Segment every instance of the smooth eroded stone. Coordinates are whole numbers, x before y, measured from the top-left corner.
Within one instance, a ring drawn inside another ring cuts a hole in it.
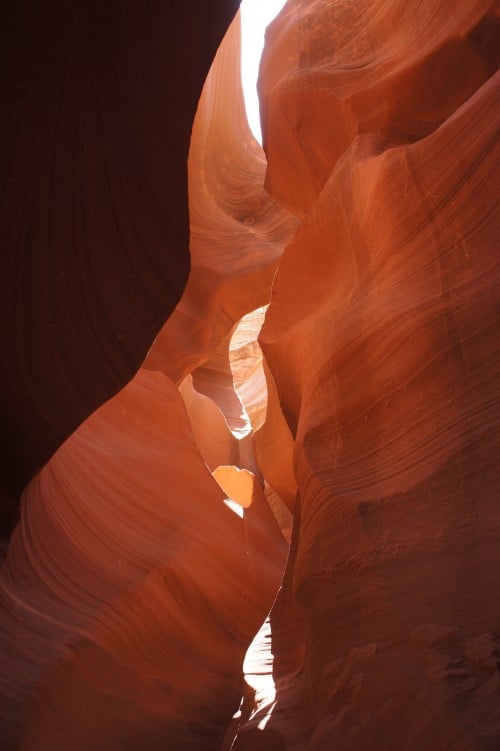
[[[3,533],[11,531],[15,499],[27,482],[76,427],[135,374],[156,335],[183,293],[190,267],[187,171],[186,167],[192,124],[202,86],[217,48],[237,8],[236,0],[221,0],[209,4],[148,0],[140,4],[127,0],[32,3],[24,0],[2,6],[0,26],[2,62],[0,148],[3,194],[0,227],[2,258],[0,324],[2,421],[0,476],[8,501]]]

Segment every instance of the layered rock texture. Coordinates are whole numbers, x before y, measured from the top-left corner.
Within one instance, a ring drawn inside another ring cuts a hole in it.
[[[240,19],[231,23],[199,96],[210,61],[236,9],[234,3],[132,3],[14,4],[3,10],[4,63],[4,252],[2,351],[4,538],[16,522],[15,500],[22,489],[19,520],[10,538],[0,573],[0,746],[11,751],[231,750],[236,751],[493,751],[500,746],[500,515],[497,505],[499,438],[499,323],[498,188],[499,136],[498,6],[486,0],[358,1],[290,0],[268,30],[260,78],[264,153],[246,125],[239,79]]]
[[[12,500],[84,418],[127,383],[142,362],[156,334],[181,297],[189,272],[189,227],[186,164],[193,118],[213,56],[239,3],[235,0],[219,0],[215,3],[175,2],[121,0],[34,3],[27,0],[1,4],[2,117],[0,127],[2,267],[0,392],[2,397],[1,489],[6,508],[3,525],[6,534],[12,525]]]
[[[500,574],[500,520],[497,501],[498,472],[499,280],[498,164],[499,82],[495,39],[498,34],[497,9],[489,2],[388,3],[290,2],[270,29],[261,75],[269,191],[303,220],[281,259],[260,341],[294,442],[294,465],[298,494],[291,551],[282,589],[248,663],[249,677],[259,672],[254,660],[272,655],[273,686],[260,689],[259,706],[235,749],[494,749],[500,744],[500,696],[498,690],[500,609],[495,594]]]

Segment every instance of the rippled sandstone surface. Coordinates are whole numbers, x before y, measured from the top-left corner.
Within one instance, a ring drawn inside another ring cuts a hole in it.
[[[268,190],[303,220],[281,259],[260,341],[294,444],[294,469],[298,488],[291,551],[281,591],[269,617],[269,630],[260,634],[246,658],[247,677],[257,685],[257,707],[234,748],[293,749],[300,751],[404,749],[495,749],[500,743],[498,671],[500,609],[495,594],[500,575],[500,520],[497,501],[498,473],[499,282],[498,159],[499,91],[498,56],[493,39],[498,32],[497,6],[488,2],[358,3],[290,2],[270,28],[261,74]],[[272,675],[274,686],[258,685],[259,663]]]
[[[232,24],[204,85],[191,134],[189,167],[191,219],[191,277],[180,303],[153,344],[149,339],[146,361],[126,386],[85,420],[29,482],[21,497],[21,518],[11,538],[0,576],[0,742],[5,749],[131,749],[220,747],[244,690],[242,667],[245,651],[269,610],[280,582],[288,545],[266,499],[253,454],[250,420],[233,384],[231,360],[241,381],[261,363],[255,332],[239,333],[238,320],[266,301],[278,257],[296,222],[264,192],[265,161],[245,122],[239,75],[240,19]],[[224,123],[226,138],[219,133],[219,148],[234,155],[222,168],[232,176],[233,193],[227,194],[228,181],[205,162],[216,159],[206,144],[218,123]],[[250,384],[243,397],[252,415],[263,408],[264,375],[260,387]],[[127,296],[119,301],[141,322],[141,309]],[[174,211],[165,194],[158,215]],[[158,250],[176,260],[175,249],[161,243]],[[179,206],[183,200],[182,184],[174,189]],[[230,170],[237,156],[242,168],[236,175]],[[253,341],[253,350],[243,355],[247,341]],[[195,283],[202,279],[205,298]]]
[[[22,3],[5,10],[4,32],[17,51],[5,73],[8,114],[4,144],[9,164],[3,225],[6,229],[5,340],[2,378],[9,452],[4,452],[5,533],[13,523],[12,499],[22,486],[21,512],[0,573],[0,744],[7,749],[293,751],[495,751],[500,745],[499,647],[500,521],[498,506],[499,150],[498,6],[487,0],[405,2],[290,0],[268,31],[260,79],[265,156],[248,132],[239,85],[239,20],[231,25],[203,88],[191,132],[191,122],[208,64],[235,8],[230,2],[175,11],[171,4],[148,2],[139,13],[133,3],[53,6],[55,19]],[[187,178],[189,182],[190,276],[188,271]]]

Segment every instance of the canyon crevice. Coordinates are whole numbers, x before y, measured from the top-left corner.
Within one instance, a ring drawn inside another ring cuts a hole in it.
[[[256,144],[246,121],[240,78],[241,33],[237,2],[197,3],[48,3],[43,9],[24,0],[3,10],[3,187],[2,402],[3,406],[2,505],[3,560],[0,575],[0,746],[8,751],[216,751],[494,751],[500,746],[500,515],[497,502],[499,439],[499,142],[498,3],[488,1],[289,0],[268,29],[259,80],[264,148]]]

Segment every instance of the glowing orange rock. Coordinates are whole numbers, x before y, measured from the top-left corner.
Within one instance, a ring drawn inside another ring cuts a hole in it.
[[[321,0],[289,0],[280,14],[267,31],[260,85],[262,100],[264,148],[268,157],[266,184],[272,195],[301,216],[310,209],[328,179],[335,165],[359,134],[378,134],[383,142],[379,148],[417,141],[432,132],[464,102],[498,69],[498,8],[493,0],[467,0],[451,8],[448,0],[426,0],[415,5],[404,0],[387,3],[364,0],[351,4]]]
[[[268,302],[271,283],[284,245],[296,226],[296,220],[279,206],[264,190],[266,164],[264,154],[251,133],[246,120],[240,77],[241,30],[239,15],[231,26],[217,54],[202,92],[193,126],[189,156],[190,245],[192,268],[187,287],[175,311],[165,324],[145,362],[145,367],[162,370],[177,383],[204,362],[244,315]]]
[[[282,588],[269,617],[269,633],[254,643],[247,680],[266,670],[273,680],[274,691],[257,686],[257,710],[241,731],[234,749],[267,748],[319,751],[326,749],[490,749],[499,743],[500,707],[494,661],[499,647],[500,606],[491,593],[499,586],[500,526],[496,509],[498,438],[498,349],[500,264],[496,244],[500,228],[498,212],[500,82],[492,36],[498,20],[493,3],[470,1],[451,8],[449,3],[290,3],[271,28],[261,81],[266,115],[267,184],[275,196],[302,216],[302,223],[282,256],[260,341],[293,439],[298,496],[290,556]]]
[[[179,304],[152,346],[144,366],[118,394],[81,423],[24,491],[20,520],[0,571],[0,744],[10,751],[205,749],[226,751],[490,751],[499,745],[500,703],[498,701],[500,525],[498,513],[498,112],[500,111],[496,5],[488,0],[387,3],[290,0],[269,31],[261,82],[267,163],[244,122],[237,61],[240,32],[235,24],[214,63],[194,123],[188,172],[193,270]],[[139,236],[165,247],[162,225],[166,202],[137,196],[138,185],[162,182],[161,170],[146,147],[140,163],[142,171],[130,188],[112,171],[104,192],[117,214],[92,193],[92,224],[115,248],[131,247],[131,286],[160,298],[163,290],[154,264],[146,270]],[[137,366],[137,352],[150,345],[130,321],[122,330],[111,324],[96,302],[117,267],[103,254],[106,276],[82,272],[85,303],[97,306],[84,322],[100,331],[96,346],[135,330],[130,374]],[[113,164],[125,145],[159,132],[141,110],[116,134],[113,90],[102,109],[104,133],[118,139],[95,168]],[[130,308],[135,295],[116,304],[132,318],[156,323],[180,290],[159,306]],[[80,402],[65,428],[46,411],[27,425],[51,425],[46,446],[54,448],[66,428],[78,425]],[[103,394],[123,377],[120,357],[98,358],[106,371]],[[145,39],[132,31],[124,11],[125,66]],[[61,404],[97,361],[92,356],[75,379],[73,358]],[[50,215],[37,208],[33,237],[47,239]],[[259,339],[264,356],[248,331],[256,332],[258,315],[244,317],[270,301]],[[126,102],[136,102],[141,79],[128,69]],[[40,331],[47,331],[47,300],[40,303]],[[61,358],[54,362],[54,391],[61,384]],[[27,456],[45,437],[40,432],[26,445]],[[31,344],[37,363],[46,338]],[[137,207],[136,227],[124,208]],[[111,242],[126,215],[118,246]],[[294,513],[286,572],[282,576]]]
[[[243,693],[242,667],[245,650],[268,612],[280,580],[287,546],[257,480],[253,481],[252,506],[235,514],[210,470],[222,463],[238,462],[242,453],[237,441],[249,432],[248,421],[234,388],[228,347],[233,324],[265,298],[284,237],[294,223],[263,194],[263,158],[255,144],[250,143],[247,163],[260,165],[250,199],[239,204],[246,212],[258,193],[256,226],[250,231],[242,218],[227,220],[226,210],[214,211],[210,194],[197,197],[196,208],[210,219],[202,229],[192,212],[192,237],[208,258],[215,233],[221,241],[228,227],[246,226],[239,243],[259,232],[260,215],[268,226],[253,259],[252,250],[225,272],[219,258],[215,264],[220,281],[199,300],[203,312],[180,331],[182,345],[165,355],[161,336],[152,349],[147,363],[124,389],[103,405],[70,436],[23,493],[21,520],[12,538],[0,575],[0,646],[2,665],[0,684],[0,745],[7,749],[102,749],[187,748],[202,741],[218,748]],[[213,90],[203,98],[210,116],[195,127],[203,161],[204,133],[217,115]],[[229,317],[214,305],[214,315],[205,317],[220,285],[225,289],[222,301],[233,311]],[[188,374],[179,390],[164,372]],[[232,59],[238,52],[238,37],[228,36]],[[226,238],[226,257],[235,250],[233,234]],[[204,330],[201,353],[196,343],[200,321]],[[251,280],[259,282],[246,297],[242,289]],[[196,270],[192,277],[215,277],[206,269]],[[242,452],[252,461],[251,441]],[[176,366],[186,356],[190,365],[185,369]],[[214,427],[219,440],[210,440]]]
[[[224,495],[196,450],[184,404],[175,386],[162,374],[144,370],[111,401],[104,405],[66,442],[28,488],[24,496],[21,523],[12,540],[0,580],[3,608],[0,615],[4,687],[10,687],[0,706],[0,726],[6,748],[20,735],[22,749],[86,748],[99,742],[106,748],[125,743],[137,749],[139,727],[146,742],[187,743],[199,733],[221,738],[241,695],[241,665],[245,649],[273,601],[286,546],[263,497],[240,518],[224,505]],[[124,711],[133,706],[133,715]]]
[[[262,496],[262,491],[253,474],[245,469],[239,469],[233,466],[219,466],[213,473],[214,478],[230,499],[243,508],[249,508],[252,504],[255,495],[258,491]]]

